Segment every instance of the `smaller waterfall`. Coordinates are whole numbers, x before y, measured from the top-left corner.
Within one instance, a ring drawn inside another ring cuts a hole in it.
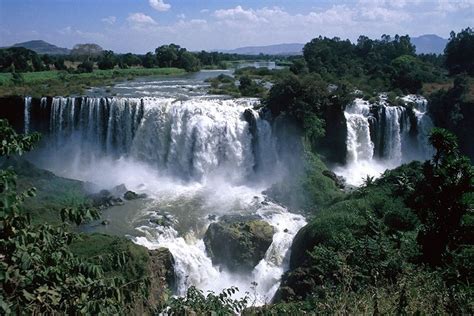
[[[428,114],[428,102],[425,98],[415,95],[409,95],[402,98],[405,102],[414,104],[413,111],[416,118],[417,132],[418,149],[418,154],[426,158],[430,157],[434,154],[434,150],[429,141],[429,135],[434,126],[433,122]]]
[[[347,166],[335,168],[335,172],[345,177],[348,184],[360,185],[366,176],[379,176],[384,170],[398,166],[402,163],[414,160],[421,160],[429,158],[433,151],[428,141],[428,136],[433,124],[427,113],[427,100],[419,96],[409,95],[399,99],[405,101],[405,106],[393,106],[389,104],[385,95],[381,94],[377,103],[371,104],[363,99],[357,98],[347,106],[344,113],[347,124],[347,136],[346,140],[347,152]]]
[[[24,102],[24,133],[27,134],[29,133],[30,129],[30,124],[31,108],[31,104],[32,98],[30,97],[25,97]]]

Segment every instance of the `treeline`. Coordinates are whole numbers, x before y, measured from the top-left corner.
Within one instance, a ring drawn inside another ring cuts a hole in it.
[[[103,50],[99,45],[93,44],[77,44],[71,51],[71,55],[41,55],[31,50],[20,47],[13,47],[4,49],[0,49],[0,72],[30,72],[52,70],[66,70],[70,72],[91,72],[96,68],[104,70],[117,68],[126,69],[132,67],[142,67],[146,68],[165,67],[174,67],[184,69],[190,72],[199,70],[203,67],[218,68],[224,69],[228,67],[228,62],[243,60],[268,60],[272,56],[264,55],[244,55],[202,51],[198,52],[191,52],[186,49],[175,44],[163,45],[144,55],[128,53],[124,54],[117,54],[110,50]]]

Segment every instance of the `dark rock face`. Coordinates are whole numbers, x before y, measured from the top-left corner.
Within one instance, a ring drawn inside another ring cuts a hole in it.
[[[333,180],[337,188],[338,187],[340,189],[344,189],[346,184],[345,183],[345,179],[341,176],[336,175],[335,173],[329,170],[325,170],[321,173],[325,176]]]
[[[264,256],[272,241],[274,231],[273,227],[256,216],[223,216],[219,222],[210,225],[204,237],[206,248],[214,264],[222,265],[231,271],[251,271]]]
[[[120,197],[116,197],[112,195],[110,191],[106,190],[102,190],[98,193],[94,193],[96,194],[89,195],[89,197],[92,201],[93,206],[101,208],[105,208],[118,205],[122,205],[123,201]]]
[[[123,195],[124,199],[129,200],[133,200],[142,198],[146,198],[148,196],[145,194],[138,194],[132,191],[128,191]]]
[[[302,267],[285,273],[282,279],[282,282],[278,290],[273,299],[274,302],[287,302],[297,300],[305,299],[308,294],[311,293],[318,283],[318,281],[311,272],[309,268]]]
[[[155,250],[149,250],[150,260],[150,266],[152,278],[165,281],[168,289],[175,292],[176,286],[176,276],[174,270],[174,265],[175,263],[174,258],[169,249],[162,247]],[[150,293],[154,293],[151,290]],[[162,282],[156,282],[159,283],[164,283]]]
[[[18,132],[23,132],[24,126],[24,98],[17,96],[11,96],[9,97],[4,97],[0,98],[0,118],[7,119],[13,128]]]
[[[336,104],[327,108],[322,115],[326,122],[325,135],[318,142],[318,152],[324,156],[326,161],[331,163],[344,164],[346,163],[347,149],[346,143],[347,133],[347,126],[344,114],[344,107]]]

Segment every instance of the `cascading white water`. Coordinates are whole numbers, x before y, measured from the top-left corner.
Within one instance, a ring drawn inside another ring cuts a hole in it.
[[[356,99],[349,105],[347,107],[344,113],[347,123],[347,133],[348,133],[346,142],[347,148],[347,159],[349,163],[353,163],[364,160],[368,161],[372,160],[374,148],[374,145],[370,137],[370,126],[369,122],[370,116],[370,105],[368,102],[361,99]]]
[[[145,237],[135,237],[135,242],[151,249],[166,247],[171,251],[175,259],[175,271],[178,279],[177,290],[179,295],[184,295],[189,285],[194,285],[202,289],[218,292],[231,285],[239,287],[238,297],[242,297],[249,293],[250,298],[254,300],[253,304],[260,305],[269,303],[279,287],[281,275],[289,268],[289,251],[293,239],[296,234],[306,223],[303,216],[289,213],[286,209],[270,202],[258,209],[257,214],[275,228],[275,232],[272,243],[266,252],[265,257],[261,260],[250,274],[244,275],[230,272],[217,266],[213,266],[211,260],[207,255],[203,240],[196,237],[193,232],[181,237],[176,230],[170,227],[162,227],[158,229],[148,226],[139,227],[140,231],[144,233]],[[261,195],[257,200],[253,197],[253,204],[259,204],[262,200]]]
[[[131,157],[147,162],[168,173],[187,179],[200,179],[212,173],[223,172],[233,180],[245,179],[253,173],[253,169],[256,164],[264,166],[274,163],[276,156],[269,123],[259,117],[259,113],[251,109],[254,100],[216,100],[192,99],[185,101],[176,101],[172,99],[148,98],[143,99],[125,98],[82,98],[78,107],[76,98],[57,98],[52,99],[50,130],[58,148],[67,144],[74,138],[76,147],[72,152],[77,156],[100,154]],[[249,123],[242,117],[245,110],[252,111],[256,124],[253,136],[249,128]]]
[[[410,103],[414,104],[413,111],[416,117],[417,129],[418,151],[422,156],[426,158],[431,156],[434,154],[434,150],[429,141],[429,135],[434,126],[433,122],[428,114],[428,102],[425,98],[415,95],[408,95],[402,98],[406,103]]]
[[[407,103],[414,103],[413,112],[416,118],[416,126],[412,126],[409,110],[404,106],[392,106],[388,104],[386,96],[381,94],[377,103],[372,105],[367,101],[357,98],[347,106],[344,113],[347,124],[347,137],[346,141],[347,151],[347,165],[343,167],[336,167],[335,172],[345,177],[348,184],[355,185],[361,185],[365,176],[372,176],[377,177],[387,169],[396,167],[402,163],[412,160],[420,160],[429,158],[433,152],[428,140],[428,135],[433,125],[427,113],[427,100],[419,96],[409,95],[400,99]],[[412,139],[411,135],[416,127],[416,138]]]
[[[148,194],[152,202],[146,202],[132,221],[139,233],[135,234],[134,241],[151,249],[167,247],[175,257],[175,271],[178,278],[178,294],[184,294],[189,285],[195,285],[202,289],[219,291],[232,285],[239,286],[242,297],[247,291],[256,295],[256,304],[263,304],[270,301],[278,288],[281,275],[288,268],[289,250],[294,236],[305,223],[304,217],[288,212],[285,208],[270,202],[262,203],[264,199],[261,192],[268,187],[269,174],[274,176],[277,163],[276,143],[270,123],[253,109],[254,99],[213,100],[197,98],[181,101],[165,98],[70,98],[54,97],[49,106],[47,99],[41,99],[40,110],[49,114],[49,145],[47,154],[37,156],[46,158],[46,165],[58,174],[96,183],[101,188],[108,188],[123,183],[130,189]],[[202,238],[209,221],[208,214],[220,215],[229,214],[256,214],[276,228],[273,240],[265,256],[249,275],[231,273],[213,265],[207,254]],[[155,224],[149,219],[154,217],[157,209],[162,210],[173,209],[169,212],[176,217],[177,224],[168,227]],[[180,229],[183,222],[190,222],[185,230]],[[255,185],[247,184],[256,178]]]
[[[24,132],[25,134],[29,133],[30,129],[30,118],[31,106],[31,102],[32,98],[30,97],[25,97],[24,104]]]

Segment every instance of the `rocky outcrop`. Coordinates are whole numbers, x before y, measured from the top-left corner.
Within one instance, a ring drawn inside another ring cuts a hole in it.
[[[152,297],[152,299],[159,302],[163,301],[164,289],[168,289],[172,292],[174,292],[176,288],[176,276],[174,270],[174,265],[175,263],[174,258],[169,249],[163,247],[153,250],[149,250],[150,261],[149,264],[151,286],[150,295],[156,297]]]
[[[125,204],[123,200],[133,200],[142,198],[146,198],[148,196],[145,194],[138,194],[134,192],[127,189],[124,184],[122,184],[115,187],[110,190],[101,190],[100,192],[89,195],[90,200],[91,199],[93,206],[101,208],[105,208],[113,206]]]
[[[125,200],[133,200],[142,198],[146,198],[148,196],[145,194],[138,194],[132,191],[127,191],[123,196]]]
[[[222,216],[219,221],[210,225],[204,237],[206,249],[214,264],[223,266],[231,271],[251,271],[265,255],[266,252],[272,242],[274,232],[274,228],[266,222],[262,220],[257,216]]]

